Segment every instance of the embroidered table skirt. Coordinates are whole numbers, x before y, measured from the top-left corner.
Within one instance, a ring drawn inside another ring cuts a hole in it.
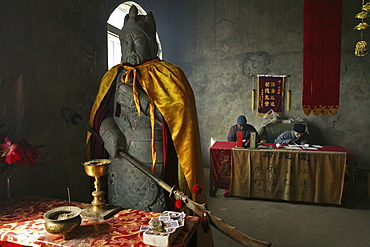
[[[235,142],[229,142],[217,141],[210,148],[210,195],[215,196],[216,189],[225,189],[230,190],[228,195],[235,196],[268,199],[322,203],[341,204],[342,197],[344,198],[348,208],[352,208],[354,185],[354,154],[339,146],[324,146],[318,150],[300,150],[278,149],[272,144],[269,149],[241,149],[235,148]]]
[[[342,152],[309,152],[290,150],[273,150],[269,151],[255,150],[247,150],[233,149],[232,169],[230,191],[231,196],[273,199],[292,201],[313,202],[318,203],[341,204],[344,182],[347,154]]]

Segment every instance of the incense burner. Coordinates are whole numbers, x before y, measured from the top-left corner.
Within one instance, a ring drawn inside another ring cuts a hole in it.
[[[45,230],[50,233],[55,234],[61,234],[64,240],[69,238],[68,234],[76,229],[80,226],[81,222],[81,217],[80,215],[82,211],[79,207],[73,206],[65,206],[56,208],[50,210],[44,214],[45,224]]]

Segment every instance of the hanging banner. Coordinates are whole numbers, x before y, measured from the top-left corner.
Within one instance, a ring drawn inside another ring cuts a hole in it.
[[[303,111],[307,116],[312,113],[316,116],[320,114],[325,116],[330,112],[331,116],[337,113],[339,105],[340,85],[341,38],[342,32],[342,0],[304,0],[304,24],[303,79],[302,104]]]
[[[285,76],[263,75],[258,75],[258,114],[263,117],[271,108],[275,112],[280,115],[283,113],[283,98],[284,86]]]

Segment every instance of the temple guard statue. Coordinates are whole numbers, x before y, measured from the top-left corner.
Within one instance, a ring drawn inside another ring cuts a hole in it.
[[[136,168],[120,157],[119,151],[124,151],[152,170],[157,176],[172,185],[178,185],[180,189],[196,202],[205,203],[206,199],[197,114],[193,91],[182,70],[177,66],[157,58],[156,26],[154,18],[150,12],[146,15],[138,15],[137,8],[132,4],[120,34],[122,62],[109,70],[103,77],[94,103],[91,112],[89,124],[98,131],[104,142],[102,142],[89,133],[87,138],[88,150],[88,158],[107,158],[106,150],[112,162],[108,176],[108,195],[109,203],[128,208],[155,211],[161,211],[174,208],[174,202],[167,203],[162,189]],[[190,190],[195,184],[203,188],[203,193],[197,194]]]

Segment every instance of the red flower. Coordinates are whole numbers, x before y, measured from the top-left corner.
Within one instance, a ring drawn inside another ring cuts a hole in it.
[[[12,142],[9,137],[2,136],[0,142],[1,142],[0,147],[0,152],[3,152],[6,153],[1,156],[5,156],[10,147],[12,143]]]
[[[192,190],[192,192],[196,194],[200,194],[202,190],[199,184],[197,184],[193,186],[191,190]]]
[[[176,208],[181,209],[183,206],[183,201],[181,199],[177,199],[179,200],[176,200],[175,205]]]
[[[1,156],[0,159],[0,163],[12,164],[16,164],[17,166],[21,166],[25,163],[27,166],[32,167],[36,164],[39,156],[34,146],[30,144],[24,140],[19,141],[18,144],[13,144],[9,137],[6,137],[2,134],[0,134],[0,152]]]
[[[26,141],[24,140],[22,140],[17,143],[24,149],[24,159],[23,159],[26,165],[30,167],[34,167],[34,166],[37,162],[37,160],[39,156],[37,151],[34,146],[30,144]]]
[[[6,155],[5,162],[8,164],[16,163],[19,167],[20,166],[23,164],[23,160],[22,159],[24,156],[24,149],[20,146],[17,144],[11,144],[9,148],[9,150]]]
[[[18,165],[22,165],[22,163],[19,163],[24,156],[24,149],[20,146],[16,144],[13,144],[9,137],[5,137],[4,139],[4,143],[0,144],[0,150],[2,153],[3,151],[2,156],[5,156],[5,163],[10,164],[15,163]]]

